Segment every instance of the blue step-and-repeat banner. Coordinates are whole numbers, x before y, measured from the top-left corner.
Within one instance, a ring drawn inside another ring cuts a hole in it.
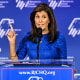
[[[9,24],[12,24],[15,32],[17,36],[16,39],[16,50],[21,40],[25,33],[31,30],[30,15],[30,14],[34,8],[35,7],[40,3],[43,2],[47,3],[53,10],[57,23],[58,31],[59,31],[64,34],[65,38],[66,38],[67,46],[67,50],[68,58],[74,58],[75,63],[75,67],[77,70],[79,74],[80,72],[80,43],[80,0],[0,0],[0,59],[9,59],[10,57],[9,43],[6,35],[8,35],[6,34],[10,31],[10,27]]]

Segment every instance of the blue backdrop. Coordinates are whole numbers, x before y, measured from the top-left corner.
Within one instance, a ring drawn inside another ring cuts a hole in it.
[[[12,24],[15,32],[17,36],[16,39],[16,50],[18,46],[20,41],[25,33],[31,30],[30,15],[30,14],[36,5],[42,2],[44,2],[48,4],[53,10],[57,23],[58,30],[62,33],[63,33],[66,39],[67,45],[67,50],[68,58],[71,57],[69,58],[74,58],[75,63],[75,67],[78,71],[79,72],[80,72],[79,67],[80,69],[80,48],[79,50],[80,46],[80,0],[0,0],[0,59],[9,59],[10,52],[9,49],[9,44],[6,34],[10,31],[10,27],[9,24]]]

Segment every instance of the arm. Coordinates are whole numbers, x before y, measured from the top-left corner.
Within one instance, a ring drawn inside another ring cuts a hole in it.
[[[10,58],[11,60],[15,60],[18,59],[17,54],[16,56],[15,44],[16,36],[13,29],[12,25],[10,23],[11,30],[7,35],[7,37],[9,41],[10,47]]]
[[[18,59],[24,59],[27,53],[27,34],[25,35],[24,36],[21,41],[17,50],[16,53],[18,57]]]
[[[58,41],[59,51],[60,59],[67,59],[67,49],[66,42],[65,38],[63,34],[60,34],[59,37]]]

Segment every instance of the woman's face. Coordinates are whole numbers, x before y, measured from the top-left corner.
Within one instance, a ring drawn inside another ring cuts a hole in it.
[[[38,28],[42,28],[42,34],[45,34],[49,32],[48,29],[48,25],[50,22],[48,15],[45,11],[39,11],[41,12],[36,12],[34,20],[35,22],[36,27]]]

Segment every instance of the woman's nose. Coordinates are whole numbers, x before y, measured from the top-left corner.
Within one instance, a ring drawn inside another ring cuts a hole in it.
[[[39,22],[42,22],[42,18],[41,19],[40,17]]]

